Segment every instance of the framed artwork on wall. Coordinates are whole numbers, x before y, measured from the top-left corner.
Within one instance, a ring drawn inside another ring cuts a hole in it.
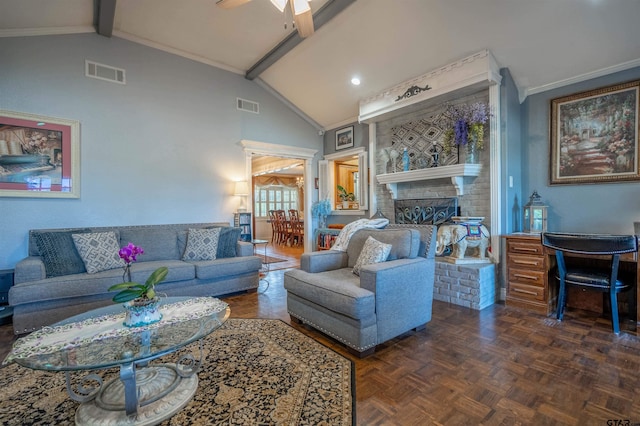
[[[550,156],[550,185],[564,184],[601,183],[640,180],[638,135],[639,131],[639,95],[640,81],[625,83],[553,99],[551,103]]]
[[[336,150],[346,149],[354,146],[354,126],[349,126],[336,131],[335,138],[335,144]]]
[[[79,121],[37,115],[12,111],[0,110],[0,196],[5,197],[70,198],[80,198],[80,186]]]

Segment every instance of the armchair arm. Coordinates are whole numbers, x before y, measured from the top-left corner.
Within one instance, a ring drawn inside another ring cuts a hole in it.
[[[333,250],[328,250],[326,251],[321,251],[302,254],[300,261],[300,269],[309,273],[315,273],[344,268],[348,266],[348,255],[344,252]]]
[[[385,341],[409,330],[423,325],[431,320],[435,273],[435,260],[419,257],[411,259],[401,259],[364,266],[360,273],[360,286],[375,293],[376,314],[378,319],[378,341]]]
[[[14,283],[17,284],[45,279],[46,277],[46,272],[44,264],[40,256],[31,256],[21,260],[15,265],[14,272]]]

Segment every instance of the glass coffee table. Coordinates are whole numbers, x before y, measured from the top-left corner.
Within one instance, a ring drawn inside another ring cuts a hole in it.
[[[81,403],[76,412],[75,420],[77,425],[114,425],[119,424],[154,425],[170,417],[186,406],[196,392],[198,381],[197,375],[202,363],[202,339],[223,324],[230,316],[230,309],[226,303],[212,297],[190,298],[167,297],[163,299],[159,308],[164,315],[161,321],[147,326],[131,328],[123,326],[124,308],[120,304],[89,311],[37,331],[16,341],[5,362],[15,362],[22,366],[33,369],[65,372],[68,392],[72,399]],[[149,363],[154,360],[200,340],[199,358],[187,353],[174,363]],[[119,366],[119,377],[104,383],[102,377],[91,370],[101,370]],[[80,379],[71,377],[75,371],[87,374]]]

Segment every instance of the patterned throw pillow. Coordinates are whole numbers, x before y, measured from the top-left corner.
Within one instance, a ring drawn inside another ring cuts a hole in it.
[[[369,236],[366,241],[360,254],[353,268],[353,273],[359,276],[361,268],[366,265],[378,263],[386,261],[392,248],[391,244],[383,243]]]
[[[44,264],[47,278],[52,277],[83,273],[86,272],[85,265],[76,248],[72,236],[73,233],[83,233],[90,232],[90,229],[79,229],[72,231],[34,231],[33,236],[40,255]]]
[[[220,233],[220,228],[208,229],[195,229],[191,228],[188,230],[187,245],[182,260],[194,261],[203,260],[212,260],[216,259],[218,244]]]
[[[73,241],[85,265],[87,272],[91,274],[111,269],[120,268],[124,266],[124,261],[120,258],[118,253],[120,248],[115,232],[96,232],[98,233],[72,234]]]

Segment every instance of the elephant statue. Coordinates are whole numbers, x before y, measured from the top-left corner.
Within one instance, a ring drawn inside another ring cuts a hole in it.
[[[486,251],[489,246],[489,241],[490,234],[485,225],[472,225],[454,224],[452,225],[440,225],[437,232],[436,251],[436,255],[442,255],[447,246],[453,245],[451,257],[458,259],[464,259],[467,247],[477,248],[477,253],[476,257],[480,259],[485,259],[486,255]],[[477,232],[469,232],[470,228]]]

